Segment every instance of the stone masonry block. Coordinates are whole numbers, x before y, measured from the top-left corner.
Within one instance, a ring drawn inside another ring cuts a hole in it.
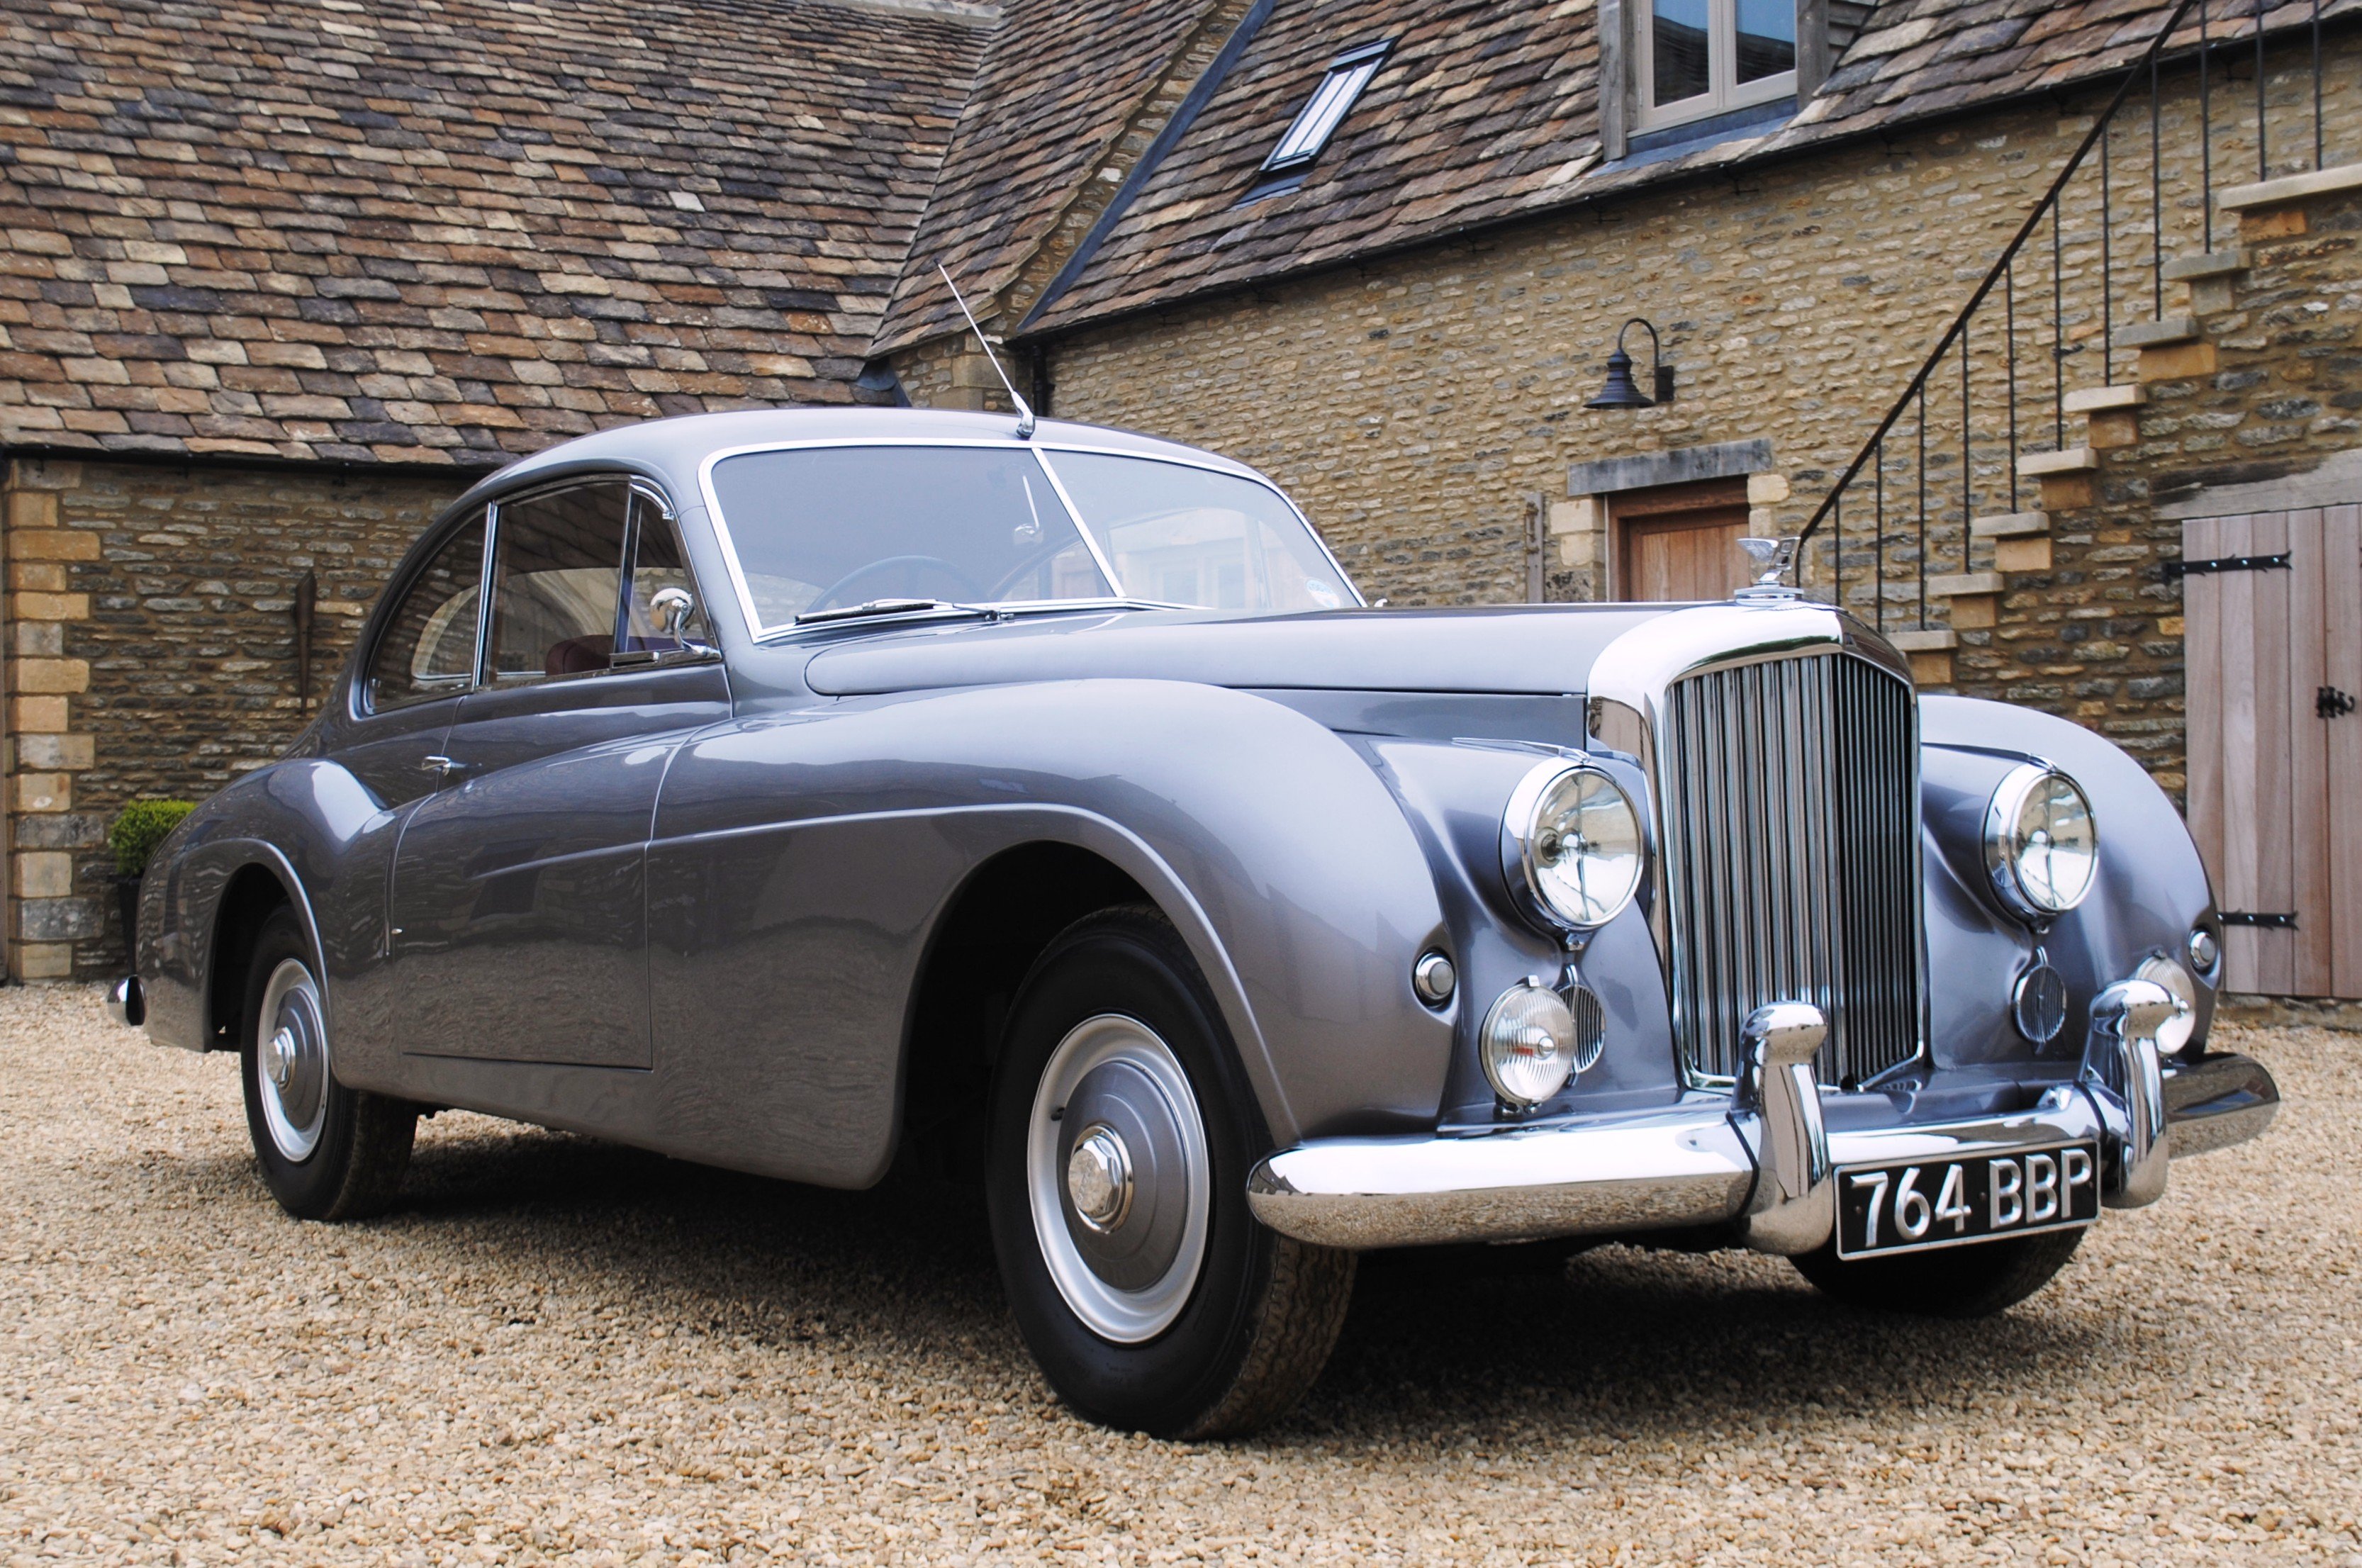
[[[2250,243],[2304,236],[2308,228],[2306,214],[2302,208],[2284,208],[2269,212],[2244,212],[2239,215],[2241,240]]]
[[[94,848],[105,843],[105,820],[101,814],[93,812],[62,812],[20,817],[15,823],[15,843],[18,849],[68,850]]]
[[[7,497],[6,513],[7,524],[12,530],[51,529],[57,525],[58,502],[56,494],[21,490],[13,490]]]
[[[2192,342],[2171,344],[2139,350],[2136,375],[2144,382],[2192,379],[2214,373],[2219,365],[2219,354],[2213,342],[2202,339]]]
[[[62,593],[70,587],[68,569],[61,564],[50,562],[32,562],[17,560],[8,563],[9,584],[20,591]]]
[[[31,899],[65,898],[73,893],[75,858],[72,854],[59,851],[19,852],[15,857],[16,873],[14,891],[18,897]]]
[[[90,734],[30,734],[15,736],[17,767],[40,771],[75,771],[87,769],[94,765],[95,738]]]
[[[1588,534],[1598,527],[1599,504],[1595,497],[1584,496],[1571,500],[1552,502],[1549,514],[1551,533],[1556,535],[1573,533]]]
[[[64,626],[61,623],[20,621],[14,624],[10,644],[12,651],[19,657],[61,657],[64,653]]]
[[[1994,565],[2000,572],[2041,572],[2050,570],[2052,564],[2052,542],[2047,536],[1995,541]]]
[[[18,935],[24,942],[69,941],[95,936],[103,930],[102,906],[98,900],[87,898],[62,897],[24,900],[18,905]]]
[[[2037,482],[2038,497],[2043,510],[2053,513],[2081,510],[2093,504],[2096,494],[2090,476],[2084,473],[2042,477]]]
[[[76,693],[88,690],[91,671],[87,660],[61,658],[23,658],[16,661],[14,685],[17,692],[27,694]]]
[[[91,608],[90,595],[83,593],[35,592],[20,591],[14,595],[10,607],[11,615],[20,621],[72,621],[88,619]]]
[[[1747,499],[1751,506],[1770,506],[1789,500],[1792,492],[1790,483],[1785,476],[1775,473],[1750,474],[1747,480]]]
[[[2140,438],[2138,414],[2130,409],[2092,414],[2087,422],[2087,446],[2095,450],[2116,448],[2136,445]]]
[[[72,807],[72,774],[61,772],[22,772],[10,780],[13,810],[21,812],[34,813],[64,812]]]
[[[1949,651],[1912,652],[1908,657],[1915,683],[1921,688],[1942,688],[1950,686],[1953,681],[1953,654]]]
[[[62,461],[48,458],[36,458],[16,464],[9,477],[14,488],[59,491],[79,490],[83,483],[83,465],[77,461]]]
[[[100,538],[96,533],[56,528],[31,528],[12,532],[6,547],[12,560],[92,561],[100,558]]]
[[[72,977],[73,969],[73,948],[69,943],[38,943],[24,942],[15,947],[16,966],[18,977],[28,981],[66,980]]]
[[[8,730],[20,738],[31,733],[58,733],[67,729],[69,722],[68,700],[61,696],[19,696],[8,700]]]
[[[1998,623],[1998,598],[1992,594],[1956,596],[1951,601],[1949,616],[1951,624],[1956,630],[1981,630],[1992,628]]]

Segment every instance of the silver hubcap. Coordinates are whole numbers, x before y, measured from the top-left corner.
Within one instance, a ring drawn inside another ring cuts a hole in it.
[[[1186,1306],[1202,1265],[1210,1213],[1209,1163],[1203,1123],[1187,1077],[1171,1049],[1145,1023],[1107,1013],[1077,1024],[1054,1051],[1036,1090],[1028,1141],[1029,1199],[1037,1237],[1054,1283],[1068,1306],[1093,1332],[1118,1343],[1141,1343],[1167,1329]]]
[[[305,964],[288,958],[273,970],[267,986],[258,1030],[259,1095],[267,1129],[278,1153],[292,1164],[305,1160],[317,1145],[326,1116],[329,1078],[327,1041],[317,987]]]

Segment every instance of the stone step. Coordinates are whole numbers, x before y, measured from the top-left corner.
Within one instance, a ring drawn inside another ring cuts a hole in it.
[[[1900,651],[1912,654],[1942,652],[1956,649],[1959,646],[1959,634],[1949,629],[1932,628],[1922,630],[1907,630],[1885,633],[1886,640]]]
[[[1998,594],[2005,591],[2005,579],[2000,572],[1986,571],[1932,575],[1926,580],[1926,592],[1930,598],[1951,598]]]
[[[2169,282],[2189,282],[2213,279],[2246,270],[2252,265],[2251,252],[2241,246],[2230,250],[2196,253],[2176,257],[2166,261],[2161,268],[2161,276]]]
[[[2036,510],[1973,518],[1970,526],[1970,537],[1996,539],[2047,535],[2050,526],[2048,513]]]
[[[2120,384],[2078,389],[2066,393],[2063,402],[2064,412],[2069,414],[2084,414],[2134,408],[2144,405],[2147,400],[2145,387],[2136,384]]]
[[[2174,315],[2154,321],[2133,324],[2123,328],[2116,334],[2116,342],[2123,346],[2142,349],[2160,348],[2194,341],[2202,336],[2197,317],[2190,315]]]
[[[2017,472],[2021,478],[2037,478],[2084,473],[2097,470],[2098,463],[2093,452],[2086,446],[2058,451],[2025,454],[2017,459]]]
[[[2237,211],[2284,204],[2313,196],[2362,187],[2362,164],[2347,164],[2252,183],[2218,189],[2214,197],[2218,210]]]

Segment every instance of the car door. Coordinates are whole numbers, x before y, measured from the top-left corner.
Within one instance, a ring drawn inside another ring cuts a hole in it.
[[[337,759],[367,788],[380,807],[400,808],[436,789],[442,770],[428,759],[438,755],[462,698],[473,683],[476,667],[486,514],[480,509],[458,525],[414,577],[398,587],[399,602],[377,638],[337,748]]]
[[[609,1067],[646,1067],[649,1063],[644,878],[646,845],[664,765],[680,736],[729,714],[727,679],[697,615],[658,625],[672,599],[693,593],[668,509],[653,491],[616,475],[572,481],[495,504],[482,675],[461,701],[440,750],[447,781],[414,812],[397,851],[392,900],[392,955],[414,1019],[405,1048],[412,1054]]]

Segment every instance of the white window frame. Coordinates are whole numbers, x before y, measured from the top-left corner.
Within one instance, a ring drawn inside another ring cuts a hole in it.
[[[1331,61],[1313,94],[1300,109],[1258,171],[1263,175],[1279,175],[1307,169],[1319,157],[1391,54],[1395,40],[1387,38],[1349,49]]]
[[[1636,130],[1646,131],[1696,121],[1797,94],[1798,77],[1794,69],[1746,83],[1737,83],[1737,0],[1708,0],[1708,91],[1661,107],[1654,103],[1654,0],[1632,0],[1633,70],[1632,82]],[[1795,31],[1801,54],[1804,29],[1801,16]]]

